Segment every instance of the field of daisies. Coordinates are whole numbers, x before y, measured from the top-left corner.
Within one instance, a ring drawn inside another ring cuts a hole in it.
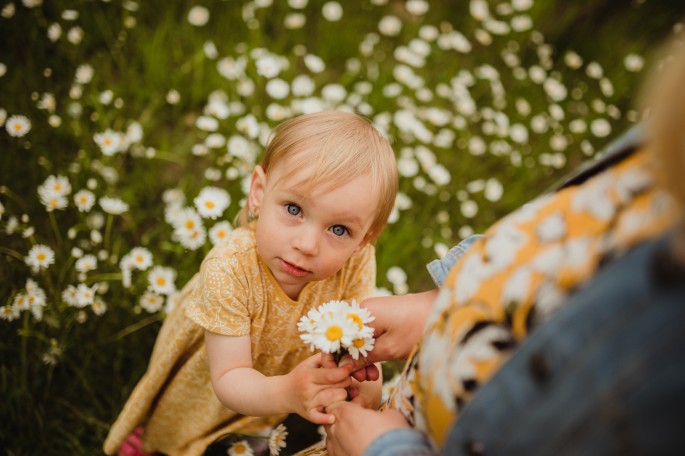
[[[401,189],[389,226],[377,244],[379,294],[417,292],[431,286],[424,264],[534,197],[640,119],[635,99],[660,42],[684,28],[685,4],[680,0],[353,0],[145,0],[0,0],[0,441],[6,454],[98,454],[105,433],[144,369],[160,324],[207,251],[229,233],[246,191],[248,179],[273,126],[294,115],[327,109],[353,110],[367,117],[392,139],[401,175]]]

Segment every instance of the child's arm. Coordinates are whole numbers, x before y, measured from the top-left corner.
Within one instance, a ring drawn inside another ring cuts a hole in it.
[[[292,413],[296,413],[316,424],[331,424],[334,416],[324,412],[326,406],[338,401],[344,401],[347,395],[345,388],[350,385],[350,367],[333,367],[323,368],[320,354],[316,354],[302,362],[286,375],[267,377],[252,368],[250,336],[225,336],[205,331],[205,340],[213,388],[220,401],[229,408],[241,414],[253,416],[261,416]]]

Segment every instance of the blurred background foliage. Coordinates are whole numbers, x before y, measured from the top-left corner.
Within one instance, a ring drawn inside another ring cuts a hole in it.
[[[213,242],[207,232],[221,220],[232,221],[240,206],[245,182],[272,127],[289,116],[320,109],[348,109],[364,114],[391,138],[400,163],[401,193],[392,222],[377,243],[379,293],[422,291],[432,285],[423,265],[469,234],[482,231],[499,218],[533,198],[641,118],[634,104],[647,70],[657,65],[654,54],[665,38],[682,30],[685,5],[681,0],[501,0],[364,0],[345,2],[313,0],[194,1],[0,0],[0,161],[0,395],[0,439],[6,454],[98,454],[109,425],[146,367],[156,333],[176,294],[154,289],[149,277],[152,265],[164,266],[177,291],[193,275]],[[226,190],[232,201],[219,220],[201,217],[197,231],[207,240],[191,247],[176,228],[179,208],[193,208],[193,200],[208,185]],[[54,207],[37,193],[50,176],[66,179],[68,187]],[[119,210],[100,205],[79,209],[73,195],[86,189],[97,202],[113,197],[128,206]],[[137,269],[126,265],[127,255],[138,246],[151,255],[151,263]],[[78,301],[67,294],[82,284],[95,295]],[[49,247],[55,261],[31,256],[34,245]],[[91,269],[77,260],[92,254],[96,264]],[[108,151],[106,138],[120,145]]]

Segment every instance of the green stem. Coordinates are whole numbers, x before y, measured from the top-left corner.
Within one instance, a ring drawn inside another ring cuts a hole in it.
[[[156,322],[164,318],[163,313],[157,313],[159,314],[152,315],[129,326],[125,328],[116,334],[112,337],[101,341],[96,344],[98,345],[103,345],[109,343],[116,342],[129,335],[143,328],[148,325]]]
[[[112,273],[105,273],[88,276],[84,282],[84,283],[89,284],[101,281],[118,281],[122,280],[122,273],[118,272]]]
[[[24,262],[25,261],[25,257],[17,252],[11,249],[1,246],[0,247],[0,252],[10,256],[20,261],[20,262]]]
[[[0,186],[0,194],[4,194],[8,196],[10,199],[14,201],[25,209],[27,205],[23,199],[18,195],[13,192],[6,186]]]
[[[105,236],[104,243],[104,247],[107,252],[109,252],[109,242],[111,233],[111,229],[113,221],[113,216],[112,214],[108,214],[106,226]]]
[[[52,227],[55,234],[56,241],[58,246],[62,246],[62,239],[58,228],[57,225],[56,219],[54,215],[54,211],[48,211],[49,216],[51,224]]]
[[[28,384],[28,362],[27,357],[28,346],[28,341],[27,337],[21,337],[21,382],[22,386],[25,391],[29,391]],[[23,327],[22,331],[27,334],[29,330],[30,315],[32,314],[29,312],[24,312]]]

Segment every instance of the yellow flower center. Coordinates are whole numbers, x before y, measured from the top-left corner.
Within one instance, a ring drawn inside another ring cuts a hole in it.
[[[246,453],[246,448],[244,444],[240,443],[237,443],[233,448],[237,454],[241,454]]]
[[[336,325],[331,325],[326,331],[326,338],[330,341],[336,341],[342,338],[343,332],[341,327]]]
[[[43,253],[39,253],[36,258],[40,261],[44,261],[46,259],[46,255]]]
[[[350,319],[357,325],[358,329],[362,329],[363,325],[363,321],[359,315],[353,313],[350,313],[345,316]]]
[[[157,284],[160,286],[164,286],[166,282],[165,278],[164,277],[161,277],[157,278]]]
[[[187,220],[185,223],[186,228],[189,229],[193,229],[194,225],[194,224],[192,220]]]
[[[354,347],[359,348],[363,347],[364,345],[364,339],[362,338],[358,338],[360,339],[355,339],[353,342]]]
[[[214,202],[210,201],[206,201],[205,204],[205,206],[209,209],[211,209],[215,207],[215,206]]]

